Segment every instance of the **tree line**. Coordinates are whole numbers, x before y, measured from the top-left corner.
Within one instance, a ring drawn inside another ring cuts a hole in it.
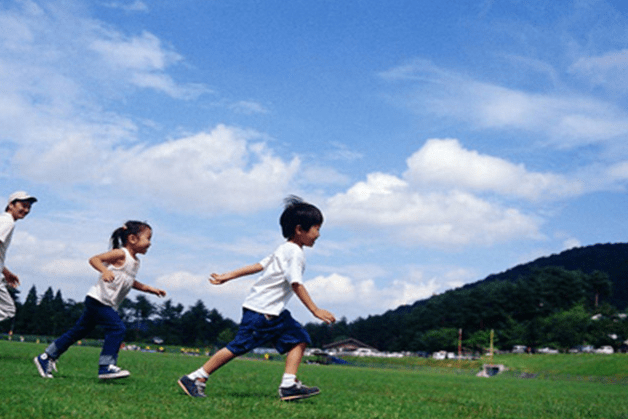
[[[123,301],[118,311],[127,328],[127,341],[142,342],[152,342],[156,337],[163,340],[164,344],[201,347],[224,345],[233,339],[237,330],[237,324],[231,320],[222,316],[217,310],[209,308],[200,300],[186,309],[182,304],[175,304],[169,299],[161,304],[155,304],[139,293],[134,300],[128,298]],[[84,303],[72,300],[64,301],[60,290],[55,293],[50,286],[39,299],[36,288],[34,285],[29,291],[24,302],[20,302],[18,297],[19,291],[11,290],[16,301],[17,313],[13,319],[8,319],[0,323],[0,331],[4,333],[11,331],[15,335],[32,335],[57,337],[73,326],[81,315],[84,308]],[[88,338],[101,339],[103,334],[97,329]]]
[[[456,351],[461,330],[463,348],[471,351],[480,351],[488,347],[490,331],[494,331],[495,348],[509,349],[516,345],[534,347],[549,346],[563,350],[586,344],[596,346],[610,345],[617,349],[628,339],[628,321],[622,311],[628,307],[628,263],[628,244],[605,244],[574,249],[513,268],[503,273],[489,276],[484,280],[381,314],[349,321],[342,319],[331,327],[320,323],[305,324],[315,347],[321,347],[342,339],[354,338],[383,351]],[[165,344],[189,346],[222,346],[231,340],[237,330],[237,324],[199,301],[187,308],[168,300],[161,304],[155,304],[139,293],[134,300],[126,299],[118,311],[128,328],[127,341],[150,342],[155,337],[162,338]],[[14,290],[17,309],[16,317],[0,323],[0,333],[13,330],[15,334],[29,334],[55,337],[72,327],[83,311],[83,302],[64,301],[60,292],[48,288],[39,299],[34,285],[29,291],[23,304],[18,300],[19,292]],[[95,332],[93,336],[98,339],[102,334]]]

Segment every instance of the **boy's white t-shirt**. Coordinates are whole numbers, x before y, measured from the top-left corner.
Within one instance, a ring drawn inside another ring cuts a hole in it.
[[[255,282],[243,304],[243,307],[263,314],[278,315],[284,310],[288,302],[294,293],[290,284],[303,282],[303,275],[305,268],[305,254],[302,248],[296,244],[288,241],[280,246],[270,255],[263,259],[260,263],[264,269],[259,279]]]
[[[125,262],[119,267],[107,264],[104,265],[114,274],[114,280],[111,282],[105,282],[102,278],[102,274],[99,278],[97,283],[90,288],[87,295],[97,300],[103,304],[112,307],[117,310],[119,306],[131,290],[139,268],[139,260],[132,257],[127,249],[122,247],[125,254]]]

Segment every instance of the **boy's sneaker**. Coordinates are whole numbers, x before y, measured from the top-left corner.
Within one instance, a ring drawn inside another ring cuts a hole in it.
[[[125,378],[130,376],[130,371],[124,370],[113,364],[109,365],[103,365],[99,366],[98,379],[112,379]]]
[[[312,396],[317,395],[321,392],[318,387],[310,387],[303,385],[300,381],[296,380],[295,384],[290,387],[285,388],[279,387],[279,394],[281,401],[290,401],[302,399],[311,397]]]
[[[205,393],[206,383],[202,382],[199,380],[194,380],[190,379],[187,375],[183,375],[178,381],[179,386],[183,389],[186,394],[192,397],[206,397]]]
[[[36,366],[41,377],[46,378],[53,378],[52,372],[53,368],[56,371],[55,361],[46,353],[36,356],[33,360]]]

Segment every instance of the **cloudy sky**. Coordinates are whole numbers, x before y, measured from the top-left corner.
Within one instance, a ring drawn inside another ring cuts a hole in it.
[[[166,289],[173,301],[187,307],[199,300],[237,322],[252,276],[219,287],[208,284],[207,275],[259,261],[282,242],[278,221],[284,196],[296,194],[320,207],[326,215],[321,237],[313,249],[307,249],[306,285],[318,305],[350,320],[380,313],[483,278],[520,264],[577,246],[626,241],[628,233],[626,186],[628,175],[628,6],[621,0],[536,1],[497,0],[437,2],[429,1],[292,1],[120,0],[72,1],[4,0],[0,5],[0,198],[5,200],[14,190],[26,190],[40,198],[29,217],[18,222],[6,265],[21,277],[22,300],[34,284],[41,295],[49,286],[74,300],[81,300],[98,275],[86,262],[93,255],[107,250],[110,233],[127,219],[147,220],[154,228],[153,247],[142,259],[138,280]],[[303,322],[315,321],[294,298],[289,307]]]

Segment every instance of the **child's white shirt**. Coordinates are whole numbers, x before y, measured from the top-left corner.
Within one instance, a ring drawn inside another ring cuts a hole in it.
[[[255,282],[243,304],[243,307],[263,314],[278,315],[284,310],[288,302],[294,293],[291,284],[296,283],[303,284],[303,275],[305,268],[305,254],[302,248],[296,244],[288,241],[281,245],[270,255],[263,259],[260,263],[264,270],[259,278]]]
[[[15,224],[15,220],[13,219],[12,215],[7,212],[3,212],[5,213],[0,214],[0,280],[2,277],[2,271],[4,267],[4,264],[7,250],[11,241]]]
[[[103,304],[112,307],[117,310],[119,306],[131,290],[139,268],[139,260],[132,257],[127,249],[122,247],[125,254],[125,262],[119,267],[108,264],[104,265],[114,274],[114,280],[111,282],[105,282],[102,278],[102,274],[99,278],[97,283],[88,290],[87,295],[97,300]]]

